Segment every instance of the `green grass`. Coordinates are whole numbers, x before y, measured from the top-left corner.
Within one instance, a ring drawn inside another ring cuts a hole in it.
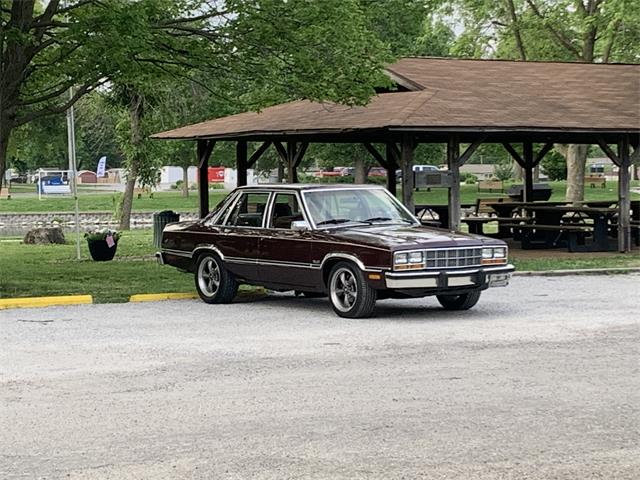
[[[15,195],[9,200],[0,200],[0,212],[71,212],[74,208],[74,201],[72,197],[46,197],[39,201],[38,196]],[[182,197],[180,192],[156,192],[153,199],[145,194],[139,199],[134,197],[133,206],[134,211],[159,211],[169,209],[179,211],[198,211],[198,192],[192,192],[188,198]],[[104,193],[89,193],[79,192],[79,206],[81,211],[115,211],[118,194]],[[214,207],[227,193],[223,191],[211,191],[210,196],[210,204]]]
[[[517,252],[513,254],[510,260],[514,265],[518,271],[538,271],[561,270],[600,269],[627,267],[640,268],[640,252],[637,251],[629,254],[610,254],[600,256],[569,254],[575,256],[572,258],[568,257],[548,256],[536,258],[518,258]]]
[[[74,210],[74,200],[70,197],[46,197],[41,201],[35,195],[17,194],[10,200],[0,200],[0,212],[69,212]],[[198,197],[197,192],[192,192],[188,198],[182,197],[180,192],[156,192],[153,199],[145,194],[139,199],[134,197],[133,210],[138,211],[157,211],[169,209],[179,211],[198,211]],[[115,205],[119,194],[86,192],[81,191],[79,195],[79,205],[81,211],[115,211]],[[447,189],[433,187],[430,191],[422,190],[415,192],[415,204],[447,204]],[[585,193],[585,200],[617,200],[617,182],[608,182],[606,189],[598,188],[586,188]],[[500,193],[478,192],[477,185],[465,185],[461,185],[461,204],[473,204],[478,197],[484,198],[500,196]],[[566,182],[550,182],[553,190],[551,201],[565,200]],[[210,191],[210,204],[213,208],[227,193],[223,191]],[[631,199],[640,199],[640,195],[632,192]],[[640,186],[640,182],[635,181],[631,184],[636,187]],[[33,185],[21,185],[21,187],[29,187],[33,190]]]
[[[127,301],[130,295],[138,293],[195,292],[192,275],[179,272],[174,268],[159,266],[151,255],[155,250],[152,245],[152,234],[150,230],[125,232],[118,245],[118,251],[115,260],[110,262],[95,262],[90,259],[86,241],[82,240],[82,261],[76,261],[75,236],[67,235],[68,244],[39,246],[22,244],[18,239],[0,239],[0,298],[80,294],[89,294],[94,296],[94,301],[98,303],[119,302]]]
[[[414,193],[415,204],[448,204],[447,189],[439,188],[432,188],[430,192],[423,189]],[[607,182],[607,188],[585,188],[585,200],[616,200],[618,197],[618,186],[617,182]],[[471,204],[475,203],[477,198],[488,198],[501,196],[500,192],[489,192],[483,191],[479,193],[477,190],[477,185],[467,185],[461,185],[461,204]],[[561,201],[565,199],[566,189],[566,182],[548,182],[552,189],[552,195],[549,201]],[[631,199],[640,199],[640,195],[632,192]],[[631,186],[637,187],[640,186],[640,182],[634,181]],[[505,191],[506,191],[511,184],[505,184]]]

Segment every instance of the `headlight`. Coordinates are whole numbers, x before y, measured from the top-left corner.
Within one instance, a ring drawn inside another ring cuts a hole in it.
[[[425,268],[424,253],[420,251],[414,252],[402,252],[394,254],[394,270],[412,270],[421,269]]]
[[[490,248],[482,248],[482,258],[481,262],[483,265],[502,264],[507,264],[507,251],[506,247],[492,247]]]
[[[408,263],[408,254],[404,253],[397,253],[399,254],[395,254],[394,263],[395,265],[406,264]]]
[[[413,252],[409,254],[409,263],[422,263],[423,261],[423,253],[421,252]]]

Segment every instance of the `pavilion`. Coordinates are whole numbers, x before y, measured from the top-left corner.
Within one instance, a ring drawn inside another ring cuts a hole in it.
[[[460,168],[482,143],[501,143],[524,171],[524,200],[533,199],[533,170],[555,143],[597,144],[619,168],[618,248],[627,253],[631,248],[630,192],[630,166],[640,155],[640,65],[450,59],[440,58],[404,58],[385,69],[396,89],[376,94],[368,105],[352,107],[333,103],[321,103],[299,100],[266,108],[260,112],[248,112],[215,119],[156,134],[152,138],[197,141],[198,164],[200,171],[200,216],[207,215],[209,208],[206,170],[216,141],[235,141],[238,185],[246,184],[247,172],[267,149],[273,145],[287,169],[289,182],[297,182],[297,169],[310,143],[361,143],[387,171],[388,189],[396,193],[396,167],[402,170],[402,202],[413,209],[413,153],[418,143],[447,143],[447,165],[452,179],[449,195],[450,228],[458,229],[460,225]],[[248,141],[262,143],[252,154],[248,154]],[[522,144],[522,156],[515,150],[514,144]]]

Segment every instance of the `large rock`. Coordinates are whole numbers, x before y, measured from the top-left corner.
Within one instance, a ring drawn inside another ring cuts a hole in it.
[[[24,238],[24,244],[65,244],[65,239],[63,231],[60,227],[54,227],[48,228],[38,227],[40,228],[35,228],[27,232]]]

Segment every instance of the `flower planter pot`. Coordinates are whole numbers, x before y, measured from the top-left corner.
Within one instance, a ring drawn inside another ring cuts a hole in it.
[[[114,246],[110,248],[105,240],[88,240],[88,246],[91,256],[94,261],[109,261],[113,259],[116,253],[117,247],[117,240]]]

